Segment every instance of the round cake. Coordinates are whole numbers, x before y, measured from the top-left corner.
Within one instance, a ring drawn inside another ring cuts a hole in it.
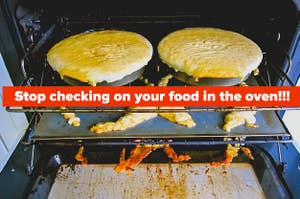
[[[184,73],[197,79],[202,78],[240,78],[241,80],[258,67],[262,60],[262,52],[258,45],[246,37],[238,33],[215,28],[208,28],[196,27],[194,28],[188,28],[176,31],[169,34],[161,40],[158,46],[158,52],[161,60],[176,71],[184,72]]]
[[[73,78],[82,82],[86,82],[92,85],[95,85],[100,82],[113,82],[121,79],[140,69],[148,63],[152,56],[153,52],[151,43],[145,38],[139,34],[127,31],[111,30],[105,30],[103,31],[97,31],[78,34],[67,38],[59,42],[51,48],[47,54],[47,60],[51,67],[58,72],[63,79],[65,76]]]

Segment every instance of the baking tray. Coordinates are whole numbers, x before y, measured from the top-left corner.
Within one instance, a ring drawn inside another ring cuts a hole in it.
[[[118,131],[106,133],[98,134],[89,131],[89,128],[99,122],[115,121],[125,113],[120,112],[76,113],[76,116],[80,117],[81,121],[81,125],[77,127],[70,126],[62,116],[60,113],[43,113],[40,120],[36,126],[32,138],[34,140],[67,140],[90,139],[109,139],[132,138],[190,138],[227,137],[259,137],[263,139],[266,137],[283,136],[290,136],[282,121],[278,116],[275,111],[258,111],[255,116],[256,118],[256,122],[259,126],[259,128],[249,128],[242,125],[233,129],[228,133],[222,129],[225,112],[190,112],[191,115],[196,123],[196,126],[192,128],[187,128],[173,123],[159,116],[150,120],[144,122],[132,128],[122,131]],[[246,82],[249,86],[258,84],[254,77],[250,76]],[[176,79],[175,82],[169,83],[172,85],[179,83]]]
[[[61,165],[49,194],[48,199],[70,199],[93,198],[102,199],[111,198],[115,199],[148,198],[166,198],[175,199],[188,198],[192,199],[200,198],[237,199],[241,198],[248,199],[264,199],[266,198],[250,163],[234,163],[229,167],[225,169],[221,167],[216,168],[212,167],[205,163],[175,164],[170,164],[141,164],[128,176],[114,172],[115,164],[103,164],[77,165],[73,168],[66,164]],[[207,174],[204,173],[208,168],[210,172]]]
[[[107,81],[99,82],[95,85],[100,86],[119,86],[126,85],[132,82],[137,79],[143,74],[145,67],[145,66],[140,69],[130,74],[123,77],[122,79],[111,82],[105,82]],[[68,76],[64,76],[63,79],[65,82],[71,85],[76,86],[90,86],[88,83],[80,81],[76,79],[72,78]]]
[[[210,166],[209,162],[223,159],[225,146],[190,147],[190,146],[183,147],[173,146],[178,154],[189,154],[192,158],[190,161],[182,163],[171,163],[161,149],[153,152],[139,165],[133,168],[135,169],[129,177],[124,173],[114,173],[113,168],[118,162],[121,147],[85,147],[85,155],[91,163],[85,166],[77,164],[74,158],[77,148],[62,147],[52,148],[44,150],[43,161],[38,170],[38,174],[29,189],[25,197],[29,199],[58,198],[100,198],[106,193],[123,198],[138,198],[139,194],[146,196],[141,198],[158,198],[162,195],[166,198],[198,198],[199,194],[202,196],[209,194],[210,198],[218,198],[221,194],[230,198],[244,198],[246,192],[250,196],[261,194],[264,198],[281,199],[290,199],[289,193],[272,163],[268,157],[263,151],[256,147],[250,147],[255,160],[250,160],[242,153],[234,161],[230,166],[215,168]],[[73,181],[69,184],[63,183],[69,180]],[[187,185],[192,185],[186,191],[185,189]],[[131,148],[127,147],[127,155]],[[59,189],[61,193],[53,193]],[[147,193],[140,192],[147,189]],[[189,189],[190,193],[186,193]],[[109,193],[105,191],[112,191]]]
[[[289,136],[289,135],[282,122],[274,111],[260,111],[255,114],[259,128],[250,128],[243,125],[232,129],[230,133],[228,133],[222,129],[225,112],[192,112],[190,113],[197,125],[192,128],[188,128],[178,125],[158,116],[150,120],[144,122],[132,128],[122,131],[118,131],[106,133],[98,134],[89,131],[90,127],[98,122],[116,121],[116,120],[125,113],[116,112],[110,113],[77,113],[76,115],[81,118],[81,125],[77,127],[70,126],[62,116],[58,113],[44,113],[41,118],[34,131],[32,139],[37,141],[40,140],[51,140],[98,139],[106,139],[129,138],[190,138],[213,137],[243,137],[259,137],[263,138],[267,136]]]
[[[177,71],[176,73],[174,70],[170,70],[172,75],[177,79],[189,85],[204,86],[233,86],[238,85],[242,82],[247,80],[251,74],[250,73],[245,76],[244,79],[241,80],[240,78],[198,78],[198,80],[197,80],[192,76],[190,76],[183,72]]]

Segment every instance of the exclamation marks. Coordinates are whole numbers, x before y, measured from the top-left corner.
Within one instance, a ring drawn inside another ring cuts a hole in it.
[[[284,91],[278,91],[278,101],[282,101],[282,92]]]
[[[286,93],[286,101],[290,101],[290,91],[285,91]]]
[[[290,91],[278,91],[278,101],[290,101]]]

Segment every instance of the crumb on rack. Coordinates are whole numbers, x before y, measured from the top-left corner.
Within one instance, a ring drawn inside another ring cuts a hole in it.
[[[75,115],[75,113],[71,113],[67,112],[68,113],[61,113],[61,114],[67,122],[68,124],[73,126],[76,127],[80,126],[80,118]],[[66,109],[66,107],[62,107],[59,109],[64,110]]]

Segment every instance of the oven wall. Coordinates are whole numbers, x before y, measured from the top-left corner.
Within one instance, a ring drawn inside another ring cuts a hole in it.
[[[20,85],[24,78],[22,71],[20,62],[22,55],[21,50],[17,50],[19,46],[17,42],[13,39],[12,35],[13,35],[6,20],[8,16],[7,15],[5,10],[3,7],[3,3],[1,0],[0,5],[0,52],[3,58],[5,64],[8,70],[10,76],[14,85]]]
[[[24,146],[23,144],[19,144],[9,160],[3,170],[0,174],[0,194],[1,192],[0,199],[23,199],[27,196],[29,191],[33,185],[33,183],[36,177],[36,173],[31,174],[33,175],[28,175],[27,168],[30,161],[31,156],[31,152],[32,146]],[[35,151],[35,166],[38,167],[37,163],[39,160],[39,152],[37,148]]]
[[[299,152],[293,143],[288,143],[290,144],[280,144],[280,146],[282,157],[282,162],[284,163],[283,170],[281,170],[281,168],[279,160],[277,144],[263,144],[257,145],[264,149],[273,161],[274,165],[278,165],[277,169],[278,171],[279,176],[281,176],[290,193],[295,199],[300,198],[300,180],[299,182],[300,176],[300,154]]]
[[[5,110],[5,107],[0,106],[0,123],[1,121],[0,130],[0,172],[5,165],[7,161],[22,137],[28,124],[26,117],[24,113],[10,113]],[[12,84],[11,80],[8,73],[4,62],[3,61],[1,54],[0,55],[0,85],[1,87],[6,86],[11,86]],[[0,102],[2,105],[2,88],[0,91]]]

